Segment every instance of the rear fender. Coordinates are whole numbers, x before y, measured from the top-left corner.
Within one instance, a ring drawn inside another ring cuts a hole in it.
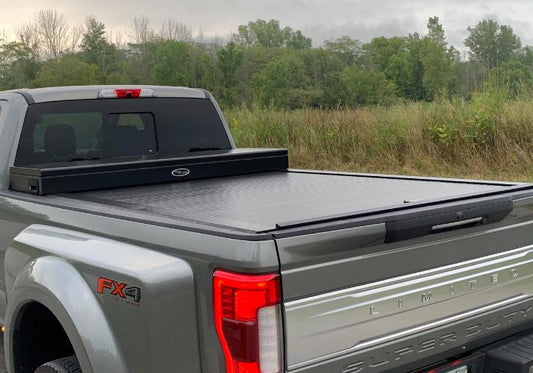
[[[64,328],[79,359],[84,373],[101,372],[110,372],[114,373],[164,371],[171,367],[179,366],[188,372],[200,372],[193,273],[189,265],[181,259],[142,247],[74,231],[42,225],[32,225],[18,235],[7,250],[5,264],[8,305],[7,312],[6,348],[8,364],[13,365],[12,330],[18,314],[28,302],[37,301],[47,307],[56,317]],[[126,288],[134,288],[134,294],[126,295]],[[97,288],[103,277],[106,286]],[[117,286],[121,289],[113,294]]]
[[[35,302],[40,303],[49,309],[59,321],[66,333],[80,362],[83,372],[107,372],[127,373],[126,368],[110,325],[87,283],[72,265],[62,258],[47,256],[31,260],[19,270],[17,275],[8,290],[8,301],[6,331],[6,362],[14,372],[12,333],[16,324],[18,315],[28,303]],[[107,354],[101,354],[101,350],[105,350]],[[7,253],[12,257],[13,253]]]

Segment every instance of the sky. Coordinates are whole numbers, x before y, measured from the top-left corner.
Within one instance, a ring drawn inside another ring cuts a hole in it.
[[[492,18],[503,24],[511,25],[524,44],[533,44],[533,1],[528,0],[331,0],[107,0],[25,0],[21,1],[9,1],[9,6],[3,6],[0,15],[0,29],[12,36],[17,27],[32,20],[39,9],[54,9],[64,15],[70,24],[81,24],[88,15],[93,15],[115,34],[124,30],[134,17],[146,16],[156,28],[165,19],[170,17],[189,26],[196,32],[201,29],[205,36],[226,36],[236,31],[238,26],[257,19],[278,19],[282,27],[289,26],[302,32],[313,39],[313,46],[320,46],[325,40],[346,35],[364,42],[379,36],[404,36],[414,32],[425,33],[428,17],[438,16],[445,29],[449,44],[464,50],[463,41],[467,34],[467,26],[475,26],[481,19]]]

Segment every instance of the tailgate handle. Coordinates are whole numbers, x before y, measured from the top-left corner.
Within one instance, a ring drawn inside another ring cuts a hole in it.
[[[414,217],[413,216],[400,220],[390,221],[386,223],[387,232],[385,242],[390,243],[433,234],[441,233],[446,231],[462,229],[478,225],[495,223],[504,218],[513,208],[513,203],[511,199],[501,199],[486,205],[468,205],[461,208],[456,206],[453,210],[446,211],[429,215]]]

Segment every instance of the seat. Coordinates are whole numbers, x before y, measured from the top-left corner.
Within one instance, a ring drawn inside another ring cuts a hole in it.
[[[46,158],[46,162],[67,161],[71,161],[76,155],[76,148],[77,148],[75,131],[71,125],[65,124],[54,124],[56,125],[51,125],[46,128],[44,134],[44,145]]]

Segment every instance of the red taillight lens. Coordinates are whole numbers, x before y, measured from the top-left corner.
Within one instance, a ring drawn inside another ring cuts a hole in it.
[[[217,270],[214,274],[213,288],[214,300],[215,325],[226,360],[226,373],[275,373],[281,371],[281,329],[279,313],[279,305],[281,301],[281,292],[278,274],[258,275],[246,275]],[[268,356],[268,362],[264,359]]]
[[[149,88],[119,88],[115,89],[106,89],[100,90],[98,94],[98,98],[128,98],[151,97],[156,97],[154,90]]]
[[[114,89],[115,93],[118,98],[136,98],[140,97],[141,93],[141,89]]]

